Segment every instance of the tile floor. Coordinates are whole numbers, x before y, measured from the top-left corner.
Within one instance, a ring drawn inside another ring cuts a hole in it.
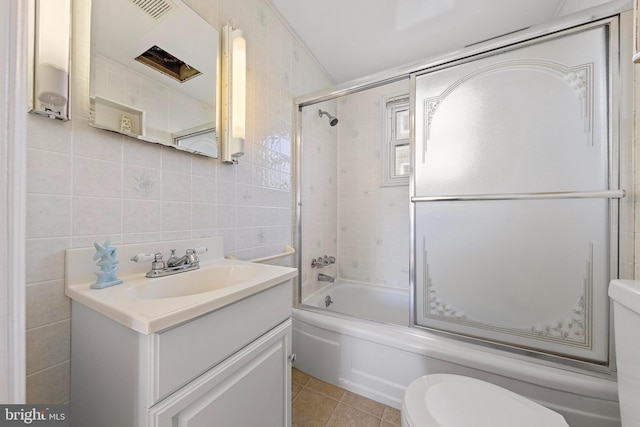
[[[400,411],[396,409],[345,390],[317,379],[295,368],[292,371],[292,427],[395,427],[400,426]]]

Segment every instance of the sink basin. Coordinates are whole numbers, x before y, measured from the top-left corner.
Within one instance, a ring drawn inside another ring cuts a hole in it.
[[[123,280],[121,284],[100,289],[92,289],[91,285],[96,279],[96,263],[91,261],[96,251],[94,247],[67,249],[65,259],[65,292],[73,301],[74,305],[78,304],[98,312],[136,332],[147,335],[164,330],[227,306],[288,281],[297,276],[297,269],[261,263],[252,263],[224,257],[222,237],[207,237],[207,238],[122,245],[118,249],[118,258],[123,261],[118,265],[118,277]],[[188,248],[209,248],[200,255],[200,269],[158,278],[146,278],[145,274],[149,269],[150,265],[124,261],[140,254],[151,253],[167,253],[172,249],[177,249],[176,253],[185,253]]]
[[[172,298],[187,296],[213,291],[237,284],[255,277],[260,270],[255,266],[237,265],[226,265],[222,266],[214,266],[158,278],[148,279],[138,285],[134,285],[125,291],[128,297],[140,299],[149,299]]]

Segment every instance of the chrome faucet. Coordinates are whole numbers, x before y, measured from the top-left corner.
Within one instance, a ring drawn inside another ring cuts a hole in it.
[[[319,273],[318,276],[318,281],[324,281],[332,283],[336,282],[335,281],[334,277],[321,273]]]
[[[171,249],[171,254],[168,260],[164,262],[162,253],[154,253],[151,268],[146,274],[146,277],[151,278],[157,278],[198,269],[200,260],[196,254],[199,253],[204,253],[209,249],[202,247],[204,248],[192,249],[187,249],[186,254],[179,258],[175,254],[175,249]],[[151,254],[140,254],[131,258],[131,261],[137,262],[151,260]]]
[[[321,256],[316,259],[316,258],[312,259],[311,267],[314,268],[322,268],[328,266],[332,264],[335,264],[336,260],[336,258],[332,256],[324,255],[324,257]]]
[[[168,268],[173,268],[182,266],[199,265],[199,259],[196,254],[194,249],[187,249],[186,254],[179,258],[175,256],[175,249],[172,249],[170,258],[168,259],[166,264]]]

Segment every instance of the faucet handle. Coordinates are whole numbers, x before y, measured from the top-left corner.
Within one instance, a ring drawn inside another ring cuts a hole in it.
[[[335,263],[335,257],[326,255],[325,254],[323,258],[322,256],[322,260],[323,266],[328,266]]]
[[[199,261],[199,257],[195,254],[200,254],[204,253],[208,251],[208,248],[204,247],[200,247],[202,248],[188,249],[186,251],[186,256],[188,260],[187,262],[190,264],[198,264],[200,260]]]
[[[165,268],[165,263],[163,260],[163,254],[161,253],[155,253],[154,258],[152,265],[151,270],[160,270]]]
[[[150,253],[140,253],[130,258],[131,261],[136,262],[146,262],[154,260],[154,255]]]

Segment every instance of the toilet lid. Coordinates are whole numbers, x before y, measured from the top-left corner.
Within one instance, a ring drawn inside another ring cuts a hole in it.
[[[406,421],[412,426],[465,427],[471,426],[476,427],[569,427],[561,415],[517,394],[503,388],[487,382],[464,376],[445,374],[434,374],[421,377],[411,383],[405,392],[402,411]]]

